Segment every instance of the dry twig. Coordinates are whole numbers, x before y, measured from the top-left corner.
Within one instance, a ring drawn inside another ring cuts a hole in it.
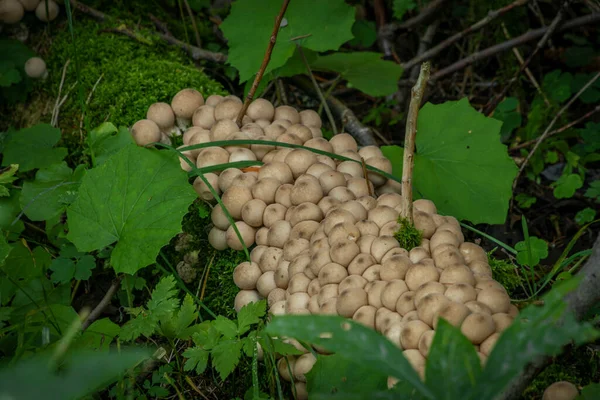
[[[415,141],[417,130],[417,124],[418,114],[430,74],[430,63],[426,62],[421,65],[419,75],[416,84],[411,90],[411,100],[407,117],[404,148],[402,182],[402,199],[401,216],[407,219],[410,224],[413,225],[412,198],[412,177],[414,162]]]
[[[290,0],[283,0],[283,3],[276,18],[273,30],[260,68],[256,75],[256,76],[251,88],[237,117],[236,123],[240,128],[242,125],[242,120],[250,103],[252,100],[267,67],[271,57],[272,51],[275,45],[281,23],[286,10],[289,4]]]
[[[113,282],[99,303],[91,312],[82,324],[81,326],[81,330],[84,331],[102,314],[104,310],[110,303],[112,298],[116,292],[120,285],[123,276],[118,276]]]
[[[57,122],[58,118],[59,107],[61,96],[62,89],[65,81],[67,69],[70,63],[70,59],[68,59],[63,67],[61,79],[57,96],[56,100],[51,117],[51,125],[55,127],[56,127]]]
[[[424,23],[430,19],[440,8],[441,6],[446,0],[432,0],[428,5],[424,7],[418,15],[403,22],[399,23],[391,23],[383,26],[380,30],[380,34],[387,37],[392,38],[397,31],[407,31],[414,28],[419,25]]]
[[[514,75],[512,80],[509,80],[500,94],[494,97],[486,108],[485,112],[483,113],[489,116],[494,110],[500,101],[506,96],[512,85],[512,83],[516,81],[518,77],[527,67],[540,50],[544,47],[553,33],[555,32],[563,18],[565,11],[573,0],[565,0],[554,19],[536,46],[534,50],[525,61],[526,62],[521,63],[520,67]]]
[[[186,8],[186,10],[191,20],[193,29],[194,31],[196,41],[196,45],[198,48],[202,48],[200,36],[195,19],[194,15],[190,6],[188,0],[183,0],[183,2]]]

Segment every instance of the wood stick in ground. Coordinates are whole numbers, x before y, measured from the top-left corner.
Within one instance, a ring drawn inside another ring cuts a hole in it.
[[[415,140],[417,132],[417,126],[418,114],[430,74],[430,65],[428,61],[421,65],[419,75],[416,84],[411,90],[411,100],[407,117],[405,138],[403,162],[402,181],[402,199],[401,216],[407,219],[410,224],[413,225],[412,200],[412,176],[414,163]]]
[[[118,289],[121,281],[123,277],[119,275],[113,282],[102,299],[99,303],[91,312],[83,323],[82,322],[81,330],[84,331],[100,316],[111,301],[114,295]]]
[[[478,52],[472,54],[442,69],[431,75],[430,82],[431,84],[443,77],[460,70],[480,60],[493,56],[497,54],[541,37],[548,31],[549,27],[543,27],[528,32],[512,39],[487,48]],[[557,30],[559,32],[600,21],[600,13],[592,13],[587,15],[569,20],[561,25]]]
[[[280,26],[284,15],[289,4],[290,0],[283,0],[283,2],[279,12],[276,18],[273,30],[260,68],[255,78],[251,88],[237,117],[236,122],[240,128],[242,125],[242,120],[254,96],[270,60],[273,49],[275,45]]]
[[[554,125],[560,117],[580,96],[584,92],[595,82],[600,78],[600,71],[595,76],[590,79],[558,112],[548,126],[542,135],[537,139],[535,144],[531,151],[527,156],[520,168],[514,180],[512,189],[514,193],[519,178],[533,156],[543,141],[548,137],[551,130]]]
[[[572,0],[565,0],[552,22],[536,46],[533,52],[531,52],[529,56],[520,66],[514,75],[512,80],[509,80],[499,95],[493,97],[491,101],[483,113],[488,116],[492,114],[498,104],[506,95],[512,86],[512,83],[516,81],[518,77],[528,66],[532,60],[546,44],[561,22],[566,11]]]
[[[517,0],[506,6],[496,10],[489,11],[487,16],[464,30],[446,39],[437,45],[427,51],[423,52],[405,63],[401,64],[404,69],[409,69],[438,55],[442,51],[464,37],[484,27],[498,17],[503,15],[514,8],[525,4],[530,0]]]

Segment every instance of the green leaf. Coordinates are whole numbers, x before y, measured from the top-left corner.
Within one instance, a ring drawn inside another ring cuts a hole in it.
[[[600,123],[588,122],[583,129],[579,129],[579,133],[583,142],[583,149],[590,153],[595,151],[600,150]]]
[[[325,70],[338,72],[345,79],[354,87],[363,92],[372,96],[385,96],[397,92],[397,82],[401,77],[403,70],[401,66],[391,61],[386,61],[382,59],[382,54],[370,52],[352,52],[350,53],[336,53],[320,57],[312,64],[312,68],[316,70]]]
[[[577,397],[577,400],[594,400],[600,398],[600,383],[591,383],[582,389],[581,392],[580,396]]]
[[[511,325],[501,335],[488,359],[475,389],[465,398],[471,400],[493,398],[505,388],[513,378],[520,374],[527,365],[541,355],[554,356],[560,353],[565,345],[573,341],[576,345],[595,340],[600,334],[588,323],[582,323],[578,322],[563,300],[565,295],[574,289],[579,280],[575,278],[555,285],[552,290],[542,298],[542,306],[531,305],[521,312]]]
[[[551,100],[561,103],[567,100],[571,96],[572,92],[571,85],[573,77],[570,73],[563,73],[559,70],[554,70],[543,77],[542,90],[547,93]]]
[[[5,145],[3,155],[2,166],[7,166],[13,164],[19,164],[21,172],[25,172],[37,168],[47,167],[53,164],[60,163],[67,154],[67,149],[63,148],[52,148],[61,139],[61,133],[59,129],[55,128],[48,124],[39,124],[32,127],[19,130],[11,133]]]
[[[140,269],[154,262],[161,247],[167,244],[174,235],[181,231],[181,221],[192,201],[197,197],[195,192],[187,182],[187,174],[180,168],[176,153],[146,149],[129,145],[100,166],[89,171],[82,181],[77,199],[67,210],[69,225],[68,239],[72,241],[80,251],[87,252],[100,249],[117,242],[111,256],[111,264],[116,272],[123,272],[133,274]]]
[[[267,326],[265,332],[272,336],[286,336],[320,346],[341,356],[352,362],[362,365],[366,369],[388,376],[396,377],[413,385],[417,392],[426,397],[433,398],[432,392],[426,387],[400,350],[391,342],[372,329],[342,317],[317,315],[305,316],[288,315],[286,316],[275,316]]]
[[[59,257],[53,260],[49,268],[53,271],[51,278],[53,283],[66,283],[70,282],[73,277],[75,273],[76,267],[75,262],[71,259]]]
[[[176,336],[181,339],[187,339],[190,337],[182,337],[182,335],[190,325],[197,319],[198,315],[197,309],[195,305],[192,297],[187,293],[178,312],[175,327]]]
[[[529,208],[537,202],[537,198],[533,196],[531,196],[526,193],[521,193],[514,197],[520,208]]]
[[[18,178],[14,176],[20,166],[17,164],[12,164],[7,168],[3,169],[0,173],[0,196],[5,197],[10,195],[9,189],[4,186],[13,182]]]
[[[266,301],[262,300],[261,301],[248,303],[248,304],[241,308],[237,316],[237,324],[238,322],[237,333],[238,335],[242,335],[247,332],[251,325],[256,324],[265,316],[266,310]]]
[[[548,255],[548,246],[547,242],[534,236],[530,236],[528,241],[526,240],[518,242],[515,246],[515,250],[517,250],[517,260],[521,265],[525,265],[533,267],[539,264],[540,260],[545,259]],[[528,247],[528,242],[531,249],[531,254],[529,254]]]
[[[50,356],[46,354],[36,355],[4,368],[0,372],[0,397],[8,399],[32,400],[39,399],[42,393],[49,397],[60,399],[69,399],[84,398],[108,386],[124,375],[126,371],[149,357],[148,351],[139,349],[121,349],[121,352],[105,353],[90,351],[78,351],[68,355],[58,374],[50,368]]]
[[[558,199],[565,198],[571,198],[575,194],[576,190],[583,186],[583,182],[581,178],[578,174],[563,174],[558,180],[555,184],[555,187],[553,192],[554,196]]]
[[[580,95],[579,99],[585,104],[590,104],[597,103],[600,99],[600,82],[596,81],[590,86]],[[577,93],[581,89],[593,78],[594,74],[576,73],[574,76],[572,83],[572,92]]]
[[[591,182],[589,187],[586,191],[584,195],[585,197],[593,199],[596,199],[596,202],[600,202],[600,180],[596,180],[592,182]]]
[[[45,251],[42,247],[36,247],[33,251],[25,245],[23,241],[13,243],[11,250],[0,269],[7,276],[3,276],[0,280],[0,303],[5,305],[18,290],[13,281],[21,286],[25,285],[37,277],[41,277],[51,261],[50,254]]]
[[[369,369],[339,354],[329,355],[330,356],[319,355],[316,362],[310,372],[306,374],[307,384],[310,399],[349,399],[356,398],[357,394],[361,398],[373,398],[373,392],[392,394],[387,388],[387,376],[380,372]]]
[[[79,165],[74,173],[67,165],[65,161],[39,170],[34,181],[26,181],[23,185],[20,201],[22,209],[27,217],[34,221],[43,221],[49,219],[62,212],[75,199],[78,187],[81,180],[85,174],[85,166]]]
[[[354,21],[355,10],[343,0],[304,0],[289,3],[285,16],[286,24],[281,26],[266,73],[283,66],[295,51],[296,43],[290,39],[307,36],[297,40],[298,44],[308,49],[320,52],[339,49],[342,44],[353,38],[352,29]],[[274,26],[274,22],[282,4],[280,0],[265,0],[258,2],[251,0],[239,0],[233,3],[230,13],[220,27],[228,41],[229,48],[228,63],[238,69],[241,83],[246,82],[259,70]]]
[[[114,323],[109,318],[103,318],[92,323],[76,341],[75,346],[83,348],[98,350],[109,351],[111,342],[119,335],[121,329],[120,326]]]
[[[94,257],[90,255],[85,255],[77,260],[75,271],[74,274],[74,278],[77,280],[87,280],[91,277],[92,273],[91,271],[96,267],[96,261]]]
[[[558,154],[556,151],[549,151],[544,155],[544,159],[546,163],[548,163],[552,164],[557,163],[559,159]]]
[[[443,319],[440,319],[437,326],[431,348],[427,358],[426,370],[426,384],[435,394],[435,399],[458,399],[466,392],[474,387],[481,376],[481,367],[479,358],[472,343],[456,328]],[[439,385],[442,381],[445,385]]]
[[[5,234],[0,229],[0,266],[2,265],[12,250],[12,246],[9,245],[6,240]]]
[[[21,211],[20,203],[19,205],[20,190],[13,189],[9,191],[9,197],[4,197],[0,196],[0,229],[1,229],[9,234],[8,238],[11,240],[17,240],[17,239],[24,228],[24,223],[18,218]]]
[[[593,221],[597,213],[596,210],[593,209],[589,207],[584,208],[586,209],[581,210],[576,214],[575,218],[575,222],[580,226]]]
[[[127,128],[123,127],[117,129],[115,125],[109,122],[105,122],[93,130],[89,134],[89,144],[94,157],[95,166],[98,166],[104,163],[110,157],[126,146],[135,145],[135,143],[131,134]]]
[[[224,337],[228,339],[232,339],[237,336],[237,328],[236,323],[232,321],[221,315],[220,315],[213,321],[213,325],[216,330],[221,333]]]
[[[509,200],[512,196],[512,183],[518,170],[514,162],[507,154],[506,147],[500,143],[499,134],[501,123],[491,118],[487,118],[473,109],[466,98],[458,101],[451,101],[438,105],[426,104],[419,113],[413,181],[417,196],[432,200],[436,205],[439,213],[470,221],[476,224],[481,223],[498,224],[505,222]],[[382,146],[382,152],[392,161],[394,175],[401,178],[403,149],[397,146]]]
[[[55,286],[46,277],[40,277],[21,284],[12,301],[11,305],[14,309],[11,318],[11,323],[16,324],[20,323],[31,316],[36,316],[47,325],[51,322],[45,318],[54,321],[65,328],[71,324],[74,318],[70,317],[76,313],[70,305],[71,299],[70,300],[71,291],[69,285],[61,285]],[[69,316],[61,321],[56,319],[60,314]],[[41,307],[45,309],[45,315],[39,311]],[[46,310],[48,307],[50,311]]]
[[[594,48],[590,46],[573,46],[566,49],[563,55],[565,62],[568,67],[573,68],[582,67],[588,65],[593,59],[596,54],[596,52]]]
[[[375,22],[367,20],[362,19],[360,20],[356,20],[352,27],[352,33],[355,38],[348,43],[352,46],[359,46],[367,48],[371,47],[377,39],[377,32]]]
[[[184,365],[184,371],[190,371],[195,370],[197,374],[202,374],[206,369],[208,362],[209,356],[209,352],[199,347],[192,347],[185,350],[182,354],[187,359]]]
[[[6,68],[2,67],[4,68],[0,68],[0,87],[8,87],[14,84],[21,82],[22,78],[19,72],[16,68]]]
[[[221,380],[225,380],[238,364],[241,356],[242,342],[237,340],[226,340],[218,343],[211,351],[212,363],[214,367],[220,375]]]
[[[517,98],[507,97],[494,109],[493,118],[503,122],[503,124],[500,133],[502,139],[504,140],[508,139],[513,131],[517,128],[521,126],[522,120],[521,114],[517,110],[517,108],[519,103]]]
[[[416,4],[414,0],[394,0],[393,3],[393,10],[394,18],[401,20],[406,13],[407,12],[416,8]]]

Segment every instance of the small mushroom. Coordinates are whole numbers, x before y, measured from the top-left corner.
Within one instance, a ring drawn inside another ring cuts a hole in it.
[[[36,17],[43,22],[47,22],[52,21],[57,18],[60,9],[58,5],[52,0],[47,0],[47,9],[46,6],[46,0],[44,0],[39,3],[35,11]]]
[[[579,396],[579,392],[576,386],[571,383],[567,381],[561,381],[551,384],[544,392],[541,400],[574,400]]]
[[[161,134],[160,129],[157,124],[153,121],[146,119],[138,121],[132,126],[131,131],[133,137],[135,141],[138,146],[145,146],[149,144],[159,142],[161,139]]]
[[[25,62],[24,69],[27,75],[28,76],[33,79],[43,79],[41,80],[47,79],[48,73],[45,61],[39,57],[31,57]]]
[[[176,135],[181,135],[181,131],[175,126],[175,116],[169,104],[162,102],[158,102],[152,104],[148,109],[147,113],[146,118],[153,121],[158,125],[162,132],[169,136]]]
[[[175,115],[178,127],[183,130],[191,124],[194,112],[201,106],[204,105],[204,99],[201,93],[194,89],[187,88],[178,92],[173,98],[171,102],[171,107]]]

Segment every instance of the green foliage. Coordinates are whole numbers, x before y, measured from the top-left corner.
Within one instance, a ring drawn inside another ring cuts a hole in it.
[[[517,98],[512,97],[508,97],[498,104],[498,105],[494,111],[493,118],[503,122],[500,134],[503,141],[508,139],[515,129],[521,126],[522,122],[522,118],[520,113],[518,110],[519,102]]]
[[[394,18],[401,20],[408,11],[415,9],[417,5],[414,0],[393,0],[393,12]]]
[[[575,217],[575,221],[579,226],[584,225],[593,221],[595,217],[597,212],[593,209],[589,207],[587,207],[583,209],[579,211],[578,211]]]
[[[6,197],[10,195],[9,189],[5,185],[11,184],[13,182],[18,178],[14,176],[20,166],[17,164],[12,164],[0,171],[0,197]]]
[[[354,35],[354,39],[349,42],[350,45],[361,46],[366,48],[370,47],[374,44],[377,39],[377,34],[376,25],[373,21],[363,20],[356,20],[352,28],[352,34]]]
[[[96,128],[90,131],[88,135],[90,151],[94,156],[94,166],[98,166],[102,164],[124,147],[134,145],[135,143],[131,134],[127,128],[122,127],[118,130],[115,125],[109,122],[105,122]]]
[[[77,251],[73,245],[66,245],[60,252],[60,256],[53,260],[49,267],[53,272],[51,279],[54,283],[69,283],[72,279],[79,280],[87,280],[92,276],[92,271],[96,266],[96,259],[91,255],[83,253]]]
[[[155,102],[171,102],[172,97],[180,90],[187,87],[197,89],[206,96],[213,94],[225,94],[221,86],[196,67],[184,52],[159,40],[150,39],[153,45],[145,47],[128,37],[101,32],[108,27],[86,18],[81,18],[74,24],[75,50],[68,29],[62,29],[55,32],[47,61],[49,70],[60,71],[69,58],[72,62],[67,72],[64,87],[68,87],[76,81],[83,94],[85,99],[98,79],[102,76],[85,111],[85,116],[90,128],[99,125],[108,119],[116,126],[130,126],[138,120],[145,117],[148,107]],[[64,128],[79,126],[82,111],[77,95],[70,95],[62,107],[60,122]],[[60,83],[61,73],[50,74],[52,93],[57,93]],[[76,76],[73,60],[74,50],[78,55],[80,74]],[[109,13],[113,12],[107,8],[113,4],[105,4],[101,9]],[[157,13],[154,6],[149,12]]]
[[[22,172],[38,168],[43,168],[62,161],[67,154],[66,148],[53,148],[61,138],[61,133],[59,129],[54,128],[48,124],[39,124],[32,127],[10,132],[4,143],[4,147],[2,165],[7,166],[18,163]]]
[[[577,189],[582,188],[583,184],[582,178],[577,174],[563,174],[554,185],[554,189],[553,194],[557,199],[568,198],[572,197]]]
[[[381,60],[382,54],[370,52],[352,52],[350,53],[332,53],[334,54],[319,57],[311,64],[311,68],[318,70],[327,70],[337,72],[348,81],[349,87],[353,87],[371,96],[384,96],[392,94],[397,91],[397,83],[403,72],[403,68],[394,62]],[[373,79],[376,75],[377,79]]]
[[[319,52],[338,49],[343,43],[353,38],[351,30],[354,23],[354,9],[342,0],[321,1],[317,0],[306,0],[298,2],[290,2],[285,15],[286,23],[281,26],[266,73],[284,65],[293,54],[296,48],[296,43],[307,49]],[[260,68],[274,25],[274,21],[281,7],[281,0],[266,0],[259,2],[248,0],[238,0],[232,6],[231,11],[220,27],[228,41],[229,50],[228,63],[238,69],[241,82],[245,82],[253,77]],[[291,40],[303,36],[307,36],[300,39]]]
[[[583,388],[579,397],[578,396],[578,400],[591,400],[595,399],[600,398],[600,383],[593,383]]]
[[[16,364],[5,367],[0,371],[0,397],[28,400],[39,399],[41,392],[52,398],[70,399],[81,398],[94,393],[115,381],[131,368],[148,357],[148,351],[137,349],[122,349],[117,353],[102,353],[90,351],[80,351],[69,354],[60,366],[60,371],[53,369],[53,358],[46,355],[42,355],[26,359]]]
[[[167,244],[172,237],[181,230],[181,220],[189,205],[198,196],[187,182],[186,173],[180,169],[176,154],[141,148],[129,145],[100,166],[89,171],[82,181],[77,199],[67,210],[70,229],[68,237],[80,251],[94,251],[117,242],[111,257],[111,264],[116,271],[133,274],[138,270],[154,262],[161,247]]]
[[[400,245],[400,247],[405,249],[409,251],[418,246],[422,243],[422,232],[415,228],[414,224],[411,224],[407,219],[400,216],[398,220],[400,227],[398,231],[394,233],[394,236]]]
[[[584,195],[588,198],[597,200],[596,201],[596,202],[600,202],[600,180],[596,180],[592,182],[591,182],[588,189],[586,191]]]
[[[507,154],[505,146],[499,140],[500,123],[477,112],[470,106],[466,98],[459,101],[452,101],[439,105],[426,104],[419,113],[413,181],[418,196],[434,201],[439,212],[476,223],[503,223],[506,217],[509,199],[512,195],[512,183],[517,171],[517,167]],[[403,149],[396,146],[383,146],[382,151],[392,162],[394,176],[401,176]]]
[[[562,351],[564,345],[571,342],[581,344],[599,338],[599,332],[587,323],[579,323],[563,301],[564,295],[576,287],[577,283],[574,279],[554,287],[542,300],[542,306],[530,306],[522,312],[500,337],[482,370],[474,348],[458,329],[443,321],[439,321],[426,365],[426,381],[422,382],[398,348],[384,337],[374,331],[355,322],[341,317],[319,316],[276,316],[266,329],[268,334],[290,336],[335,352],[339,361],[331,367],[347,369],[346,362],[379,375],[381,381],[391,376],[401,380],[392,391],[383,390],[375,391],[370,388],[364,392],[358,387],[352,395],[342,396],[349,399],[372,398],[389,399],[398,398],[397,392],[414,399],[462,399],[469,400],[495,398],[530,362],[542,355],[555,355]],[[326,393],[319,393],[318,399],[338,398],[334,389]],[[308,386],[310,396],[313,388]]]
[[[510,293],[512,293],[524,283],[523,277],[517,273],[517,268],[514,264],[507,260],[495,258],[490,254],[488,254],[488,260],[494,279],[498,282]]]
[[[76,198],[78,186],[86,171],[84,165],[79,165],[74,172],[66,163],[62,162],[38,170],[34,181],[24,181],[20,199],[21,206],[25,215],[30,219],[34,221],[42,221],[47,220],[63,212]]]
[[[523,241],[516,243],[515,248],[518,252],[516,257],[519,264],[533,267],[539,264],[540,261],[548,256],[548,246],[547,242],[534,236],[530,236]]]
[[[0,53],[3,56],[0,62],[0,103],[13,103],[24,100],[33,87],[32,81],[26,74],[24,70],[25,62],[36,54],[19,40],[12,39],[0,39]]]
[[[522,208],[527,209],[525,208],[530,208],[537,202],[537,198],[529,195],[526,193],[519,193],[515,198],[519,207]]]

